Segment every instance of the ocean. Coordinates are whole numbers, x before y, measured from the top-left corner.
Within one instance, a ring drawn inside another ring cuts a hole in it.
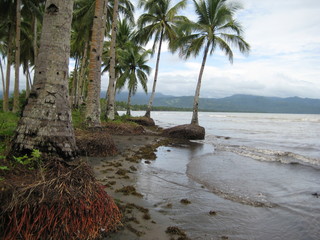
[[[191,239],[241,239],[245,240],[254,239],[265,240],[282,239],[301,240],[320,239],[320,115],[269,114],[253,113],[220,113],[200,112],[199,117],[199,124],[206,129],[206,139],[174,147],[159,147],[157,154],[157,160],[149,164],[141,163],[141,175],[138,182],[139,190],[143,193],[147,193],[146,200],[150,201],[156,209],[169,217],[188,233]],[[166,128],[190,122],[192,112],[152,112],[152,117],[160,127]],[[192,204],[185,205],[180,203],[180,199],[188,199]],[[143,115],[143,112],[134,112],[134,115]]]

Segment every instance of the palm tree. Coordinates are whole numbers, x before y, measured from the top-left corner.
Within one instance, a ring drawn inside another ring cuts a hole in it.
[[[109,77],[109,81],[107,93],[107,101],[106,118],[112,120],[114,120],[114,115],[115,95],[116,71],[116,35],[117,31],[118,15],[118,8],[119,2],[118,0],[114,0],[113,13],[113,18],[111,30],[111,34],[110,55],[110,62]]]
[[[96,0],[95,5],[94,19],[93,20],[91,41],[90,52],[90,58],[88,80],[88,93],[86,105],[85,120],[88,125],[94,127],[99,127],[101,123],[100,120],[100,100],[101,78],[101,59],[102,55],[103,43],[105,24],[105,11],[107,0]]]
[[[227,3],[227,0],[193,0],[198,18],[198,22],[187,22],[180,27],[186,30],[192,30],[193,32],[181,38],[177,45],[180,46],[180,55],[187,59],[192,55],[197,56],[203,48],[203,57],[194,98],[193,113],[191,123],[198,125],[198,108],[200,91],[202,78],[208,54],[213,54],[216,48],[220,48],[228,57],[230,62],[233,63],[233,52],[230,44],[238,49],[242,53],[246,54],[249,52],[250,48],[249,44],[245,41],[242,35],[243,30],[240,24],[234,18],[235,12],[242,7],[236,3]]]
[[[111,29],[111,33],[110,54],[110,58],[109,77],[109,81],[107,93],[107,101],[106,118],[110,120],[114,120],[115,114],[115,96],[116,90],[115,88],[117,79],[116,78],[116,51],[117,45],[116,47],[117,35],[117,28],[119,16],[118,11],[119,13],[119,3],[121,3],[117,0],[114,0],[113,11],[113,17]],[[129,2],[131,1],[122,1],[125,5],[127,10],[130,12],[126,12],[125,15],[132,23],[133,19],[132,13],[134,10],[134,6]]]
[[[147,84],[148,76],[151,70],[151,67],[147,65],[148,57],[151,53],[151,50],[146,51],[146,50],[136,45],[132,45],[129,49],[124,50],[120,58],[119,63],[120,61],[120,66],[123,71],[122,75],[119,78],[117,82],[117,88],[120,89],[124,87],[127,81],[127,86],[129,91],[128,95],[127,110],[127,115],[131,115],[130,107],[131,103],[131,97],[137,92],[138,83],[140,83],[146,94],[147,92]]]
[[[171,0],[139,0],[139,6],[144,8],[147,13],[142,14],[138,20],[138,26],[139,28],[138,37],[142,43],[147,43],[154,36],[153,52],[154,52],[157,44],[159,44],[158,49],[155,71],[154,79],[153,84],[152,91],[145,116],[150,117],[150,114],[155,94],[156,86],[158,75],[159,66],[161,49],[163,41],[168,40],[170,44],[171,44],[177,40],[177,36],[178,26],[180,22],[186,21],[186,17],[180,16],[177,15],[178,11],[186,7],[187,1],[185,0],[180,1],[175,5],[171,8]]]
[[[68,70],[70,50],[70,33],[72,16],[73,0],[68,1],[47,1],[46,5],[40,44],[38,59],[36,66],[36,74],[34,83],[27,104],[24,109],[18,125],[11,149],[11,153],[15,155],[23,155],[37,149],[44,153],[52,154],[61,158],[67,161],[72,159],[77,155],[76,150],[76,146],[73,128],[71,122],[71,114],[68,97]]]
[[[11,110],[15,113],[18,112],[19,108],[19,79],[20,59],[20,52],[21,48],[20,44],[21,36],[21,0],[16,0],[16,28],[15,47],[15,72],[14,91],[14,95],[13,110]]]
[[[14,20],[16,5],[15,7],[14,1],[0,1],[0,24],[1,40],[0,42],[2,46],[1,49],[2,53],[6,58],[6,72],[5,89],[3,89],[3,111],[9,111],[9,92],[10,84],[11,70],[11,66],[13,62],[14,31],[14,26],[15,18]]]

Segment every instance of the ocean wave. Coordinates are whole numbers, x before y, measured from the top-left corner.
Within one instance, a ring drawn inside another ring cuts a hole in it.
[[[192,174],[190,170],[189,169],[187,173],[190,178],[206,187],[209,191],[227,200],[250,206],[257,207],[272,208],[277,206],[277,204],[268,201],[265,195],[261,193],[257,194],[256,196],[252,196],[232,190],[233,189],[226,189],[220,188],[216,186],[213,184],[209,184],[206,182],[200,177],[193,174]]]
[[[219,144],[215,146],[216,150],[232,152],[241,156],[248,157],[260,161],[275,162],[279,162],[285,164],[298,164],[310,166],[320,168],[320,159],[312,158],[301,155],[296,153],[279,151],[267,149],[262,149],[245,146],[231,145],[223,145]]]

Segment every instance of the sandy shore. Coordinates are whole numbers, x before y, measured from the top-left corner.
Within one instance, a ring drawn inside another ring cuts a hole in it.
[[[104,158],[88,158],[87,160],[93,168],[96,177],[106,188],[107,193],[112,196],[121,207],[124,214],[123,225],[118,232],[112,234],[104,239],[146,239],[151,240],[164,239],[189,239],[182,233],[179,234],[179,229],[170,229],[177,234],[170,234],[166,233],[167,228],[176,224],[167,216],[156,209],[156,206],[152,205],[141,193],[137,192],[138,179],[141,165],[146,165],[151,163],[156,158],[154,151],[158,146],[168,144],[169,140],[159,136],[149,135],[135,135],[123,136],[113,135],[112,137],[120,153],[116,156]],[[167,208],[173,208],[169,204]]]

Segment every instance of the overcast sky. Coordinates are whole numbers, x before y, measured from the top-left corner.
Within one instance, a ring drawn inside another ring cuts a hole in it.
[[[245,32],[245,39],[251,46],[251,51],[248,57],[242,55],[235,51],[234,64],[230,64],[227,58],[219,50],[207,59],[201,92],[201,97],[223,97],[235,94],[247,94],[267,96],[290,97],[294,96],[316,98],[320,98],[320,0],[240,0],[244,9],[238,12],[237,18],[243,25]],[[173,55],[165,48],[162,53],[160,62],[159,79],[157,86],[157,92],[178,96],[194,94],[202,57],[192,58],[185,61],[180,59],[177,55]],[[187,15],[190,19],[195,19],[192,0],[188,2],[188,9],[182,11],[180,15]],[[148,89],[152,90],[153,72],[149,79]],[[107,76],[103,76],[103,87],[107,86]],[[152,59],[150,66],[154,68],[156,60]]]
[[[246,94],[266,96],[289,97],[297,96],[301,97],[320,98],[320,0],[240,0],[244,8],[238,12],[237,18],[242,24],[245,31],[245,39],[251,46],[251,51],[248,57],[242,55],[235,51],[234,62],[232,66],[226,57],[219,51],[208,57],[203,77],[203,82],[201,92],[201,97],[210,97],[217,98],[229,96],[236,94]],[[157,92],[170,95],[181,96],[194,95],[196,84],[201,62],[202,56],[185,60],[179,59],[178,55],[173,55],[169,52],[164,43],[160,64],[157,88]],[[186,15],[191,19],[196,20],[193,8],[193,2],[189,0],[187,9],[181,11],[180,15]],[[102,79],[102,90],[106,91],[108,83],[108,74],[103,74]],[[154,70],[149,78],[148,88],[151,92]],[[21,76],[21,88],[25,87],[24,76]],[[148,63],[154,69],[155,65],[155,58]],[[14,70],[12,73],[12,82],[10,88],[13,89]],[[71,59],[70,64],[75,64]],[[132,0],[134,4],[138,0]],[[174,4],[178,1],[173,0]],[[137,14],[141,13],[141,9]]]

